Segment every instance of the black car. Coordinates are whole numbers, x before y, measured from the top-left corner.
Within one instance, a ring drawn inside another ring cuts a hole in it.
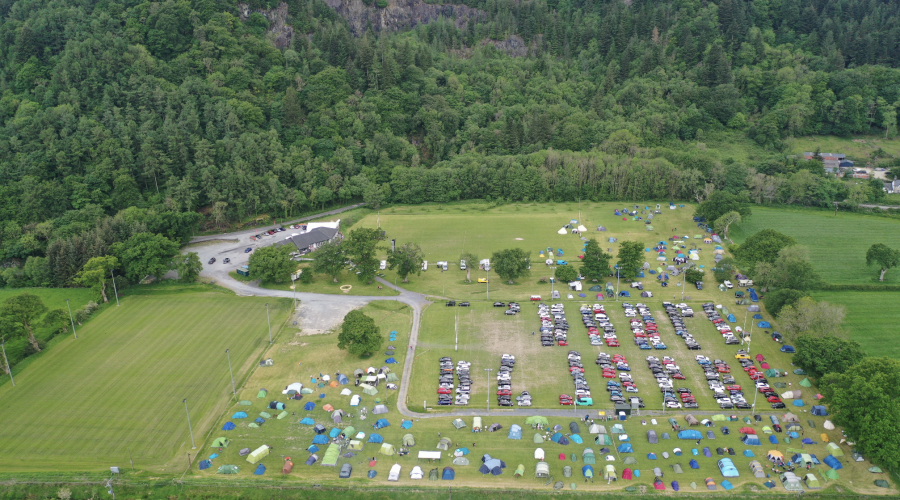
[[[782,402],[778,402],[780,403],[772,403],[771,405],[772,409],[783,409],[786,407],[784,403]]]
[[[440,405],[452,405],[452,400],[450,399],[446,399],[444,400],[439,400],[438,403]]]
[[[468,302],[460,302],[458,305],[458,306],[463,307],[469,307],[470,305],[470,303]]]
[[[697,290],[702,290],[703,288],[703,282],[701,281],[697,281],[695,284]]]
[[[744,402],[739,402],[735,404],[735,408],[738,409],[750,409],[753,407],[749,404]]]
[[[503,400],[499,400],[498,403],[499,406],[513,406],[513,404],[511,400],[505,399]]]
[[[446,304],[447,307],[454,307],[456,304],[456,302],[451,300],[452,301],[447,301]]]
[[[506,304],[503,302],[495,302],[494,304],[493,302],[493,307],[506,307]]]
[[[224,264],[226,264],[230,263],[230,258],[225,258],[223,261]]]
[[[216,258],[214,257],[212,258],[208,261],[208,265],[209,263],[210,265],[216,262]]]

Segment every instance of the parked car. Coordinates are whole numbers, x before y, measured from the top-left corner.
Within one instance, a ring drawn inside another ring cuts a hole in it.
[[[697,290],[702,290],[703,288],[703,282],[701,281],[697,281],[695,284]]]
[[[210,265],[216,262],[216,258],[214,257],[212,258],[208,261],[208,265],[209,263]]]
[[[495,302],[494,304],[493,302],[493,307],[506,307],[505,303],[503,302]]]
[[[244,251],[244,253],[248,253],[252,252],[252,247],[247,247]]]
[[[223,264],[227,264],[230,263],[230,258],[226,258],[223,260]]]
[[[486,278],[480,278],[476,281],[478,281],[478,283],[488,283],[488,279]]]
[[[780,348],[781,353],[782,352],[787,353],[794,353],[796,352],[794,347],[790,345],[785,345]]]
[[[470,303],[468,302],[461,302],[457,305],[460,307],[469,307],[470,305]]]
[[[731,289],[733,288],[733,284],[730,281],[726,280],[722,283],[726,286],[727,289]]]

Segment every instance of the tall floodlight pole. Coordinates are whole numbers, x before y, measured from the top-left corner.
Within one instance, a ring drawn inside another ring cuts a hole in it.
[[[551,283],[551,300],[553,299],[553,295],[555,279],[555,270],[556,268],[557,267],[553,266],[550,268],[552,272]]]
[[[5,339],[3,339],[3,340],[0,344],[0,348],[2,348],[2,352],[4,359],[5,364],[10,376],[12,383],[13,387],[15,384],[12,372],[11,367],[8,362],[8,360],[5,351]]]
[[[490,405],[489,407],[490,399],[490,372],[493,370],[490,368],[484,368],[487,373],[487,382],[488,382],[486,387],[487,391],[487,410],[489,413]]]
[[[190,418],[188,408],[186,401],[186,397],[183,401],[185,407],[187,419],[188,424],[192,442],[192,449],[196,449],[196,446],[194,440]]]
[[[269,304],[267,303],[265,304],[266,308],[267,318],[268,328],[270,343],[271,344],[273,343],[271,329],[271,325],[269,313]]]
[[[489,302],[489,269],[485,269],[486,273],[486,279],[487,291],[486,298]]]
[[[70,315],[70,319],[72,326],[73,330],[74,338],[77,339],[77,332],[75,326],[74,321],[71,310],[69,299],[66,299],[68,311]]]
[[[617,263],[614,267],[617,279],[616,290],[616,295],[615,299],[618,303],[619,291],[619,286],[620,274],[618,270],[619,269]]]
[[[117,308],[120,305],[119,302],[117,291],[117,289],[114,277],[113,271],[112,269],[110,270],[112,282],[114,287],[114,293],[116,297]]]
[[[228,361],[229,368],[233,390],[233,395],[236,395],[236,389],[231,362],[230,359],[230,350],[226,349],[226,353]]]

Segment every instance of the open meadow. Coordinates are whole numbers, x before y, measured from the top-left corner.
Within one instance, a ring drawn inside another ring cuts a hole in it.
[[[865,253],[872,244],[883,243],[892,248],[900,248],[900,222],[890,219],[851,213],[810,210],[753,206],[753,213],[734,229],[731,236],[738,244],[762,229],[773,229],[792,237],[800,244],[808,248],[812,264],[825,282],[833,284],[877,284],[878,271],[865,265]],[[885,277],[885,284],[900,284],[900,273],[888,273]]]
[[[846,309],[846,316],[843,326],[849,338],[860,343],[865,351],[872,356],[881,356],[900,359],[900,343],[896,342],[897,335],[896,330],[900,317],[900,312],[894,305],[900,296],[897,292],[866,292],[843,291],[839,292],[813,292],[812,296],[815,300],[844,305]]]
[[[225,349],[230,349],[236,380],[241,381],[268,345],[265,298],[239,298],[227,292],[198,286],[184,287],[164,287],[136,290],[121,300],[121,307],[109,306],[78,331],[78,339],[68,336],[16,375],[16,386],[7,383],[0,386],[0,451],[0,468],[6,471],[26,470],[77,471],[103,469],[113,465],[126,466],[132,456],[137,467],[160,471],[171,470],[175,459],[184,464],[183,452],[192,452],[182,399],[188,398],[195,438],[199,445],[211,425],[229,401],[231,388]],[[290,299],[268,299],[275,334],[290,310]]]

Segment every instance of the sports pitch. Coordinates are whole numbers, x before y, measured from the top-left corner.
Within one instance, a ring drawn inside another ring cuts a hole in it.
[[[195,438],[199,445],[230,397],[231,388],[225,349],[230,349],[238,382],[246,375],[268,343],[265,305],[268,301],[276,334],[290,307],[290,299],[239,298],[225,292],[191,288],[180,293],[176,287],[165,287],[122,298],[120,307],[111,306],[78,330],[78,339],[69,336],[17,375],[15,388],[8,382],[0,386],[0,451],[0,467],[6,471],[23,470],[69,471],[95,470],[117,465],[125,468],[132,456],[136,467],[160,471],[168,470],[177,458],[183,464],[183,453],[192,451],[182,399],[188,398]]]

